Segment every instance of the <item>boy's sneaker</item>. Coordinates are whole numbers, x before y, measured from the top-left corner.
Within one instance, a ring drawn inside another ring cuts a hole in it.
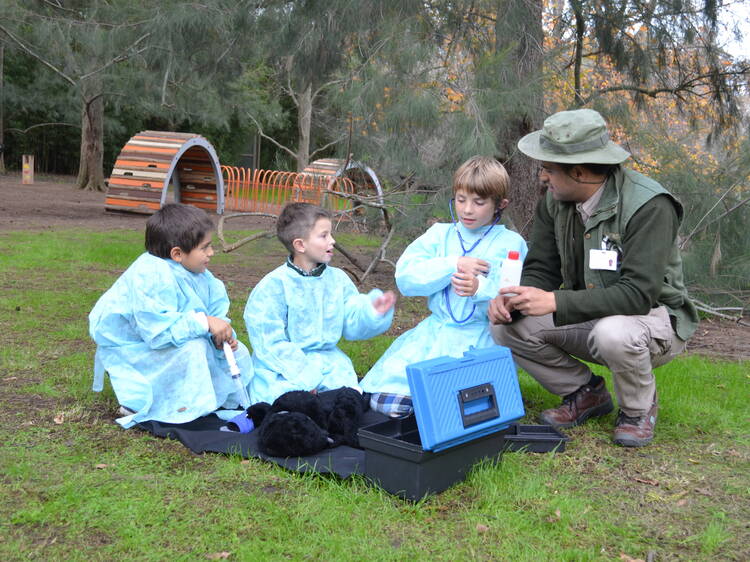
[[[120,406],[118,412],[119,415],[123,417],[135,414],[135,411],[132,410],[124,406]]]
[[[627,447],[640,447],[648,445],[653,439],[658,410],[658,405],[655,397],[651,407],[645,415],[638,417],[632,417],[625,415],[621,410],[618,414],[613,436],[613,440],[616,444]]]
[[[613,404],[611,396],[606,388],[604,380],[601,380],[597,386],[586,384],[570,395],[564,397],[562,405],[556,408],[543,411],[539,417],[541,422],[561,429],[577,426],[590,418],[606,415],[613,410]]]

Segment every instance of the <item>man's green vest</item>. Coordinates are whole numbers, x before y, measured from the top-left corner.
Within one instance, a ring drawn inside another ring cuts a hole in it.
[[[585,224],[583,244],[585,264],[585,283],[587,288],[607,287],[617,283],[621,272],[589,268],[590,249],[600,249],[604,236],[619,248],[630,219],[646,202],[658,195],[667,195],[673,203],[680,221],[683,215],[682,205],[658,183],[640,173],[619,166],[607,182],[597,208]],[[681,339],[687,340],[697,327],[698,321],[697,311],[689,298],[684,284],[681,256],[675,240],[665,271],[665,276],[661,292],[657,299],[657,304],[666,306],[671,316],[676,319],[675,330]],[[575,287],[574,241],[571,235],[573,220],[579,220],[574,204],[557,201],[548,195],[546,200],[549,213],[554,219],[556,240],[562,268],[563,289]]]

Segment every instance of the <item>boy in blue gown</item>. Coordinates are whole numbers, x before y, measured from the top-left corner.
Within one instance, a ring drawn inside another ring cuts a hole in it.
[[[431,315],[396,340],[361,381],[362,390],[372,393],[370,407],[391,416],[399,416],[411,413],[413,409],[406,374],[406,365],[442,356],[461,357],[471,346],[479,349],[494,346],[489,330],[487,311],[489,301],[498,294],[500,268],[509,251],[519,251],[522,260],[528,250],[521,236],[499,224],[501,212],[508,204],[507,196],[509,178],[503,166],[493,158],[475,156],[460,166],[452,178],[456,216],[452,224],[436,223],[408,246],[397,262],[395,277],[400,292],[406,296],[426,296]]]
[[[360,294],[346,273],[342,270],[328,265],[332,258],[334,242],[330,214],[323,209],[306,203],[291,203],[284,208],[277,221],[277,236],[290,253],[286,263],[267,274],[250,293],[244,313],[244,318],[253,352],[254,376],[250,386],[251,402],[272,402],[283,393],[294,390],[321,391],[350,387],[361,391],[351,360],[336,346],[340,339],[357,340],[370,338],[387,330],[392,322],[395,294],[374,289],[368,294]]]
[[[108,373],[123,415],[116,421],[125,428],[150,420],[175,423],[186,423],[223,407],[238,408],[240,401],[222,349],[224,342],[228,342],[235,352],[245,386],[253,375],[248,349],[237,340],[228,319],[229,299],[223,283],[205,269],[213,253],[211,242],[212,221],[203,210],[188,205],[168,204],[148,219],[145,239],[147,252],[138,257],[96,304],[89,316],[90,334],[96,343],[94,390],[102,390],[104,371]]]

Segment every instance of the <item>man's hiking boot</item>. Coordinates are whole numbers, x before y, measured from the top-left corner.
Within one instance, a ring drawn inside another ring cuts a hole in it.
[[[613,437],[614,443],[626,447],[640,447],[648,445],[653,439],[658,410],[658,405],[656,397],[651,407],[645,415],[638,417],[630,417],[619,411],[615,426]]]
[[[563,398],[563,402],[560,407],[543,411],[540,415],[541,422],[560,429],[573,427],[585,422],[588,418],[606,415],[613,410],[613,402],[603,380],[595,386],[586,384],[573,393]]]

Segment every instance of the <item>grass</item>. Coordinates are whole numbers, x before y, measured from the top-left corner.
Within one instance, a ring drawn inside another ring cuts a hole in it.
[[[563,454],[504,454],[502,461],[477,464],[466,480],[443,493],[415,503],[403,502],[355,477],[345,481],[329,477],[293,474],[259,460],[217,455],[194,455],[181,445],[134,430],[123,431],[112,422],[117,405],[109,385],[101,395],[90,391],[94,347],[87,336],[87,314],[99,296],[141,251],[142,233],[125,231],[101,233],[62,231],[0,233],[0,450],[0,559],[99,560],[187,560],[228,557],[233,560],[264,558],[276,559],[601,560],[640,559],[673,560],[749,560],[750,480],[750,415],[747,408],[750,368],[747,362],[726,362],[694,356],[681,357],[656,371],[662,407],[653,446],[633,451],[610,445],[612,415],[568,431],[572,438]],[[217,269],[239,267],[271,269],[267,252],[279,252],[270,240],[214,260]],[[390,343],[392,336],[381,336],[370,341],[341,344],[363,374]],[[519,374],[529,421],[543,408],[557,405],[557,399],[541,389],[527,374]],[[246,288],[239,281],[231,288],[233,317],[240,323]],[[400,323],[423,312],[423,300],[402,298]],[[611,385],[607,370],[596,368]],[[235,326],[245,342],[244,326]]]

